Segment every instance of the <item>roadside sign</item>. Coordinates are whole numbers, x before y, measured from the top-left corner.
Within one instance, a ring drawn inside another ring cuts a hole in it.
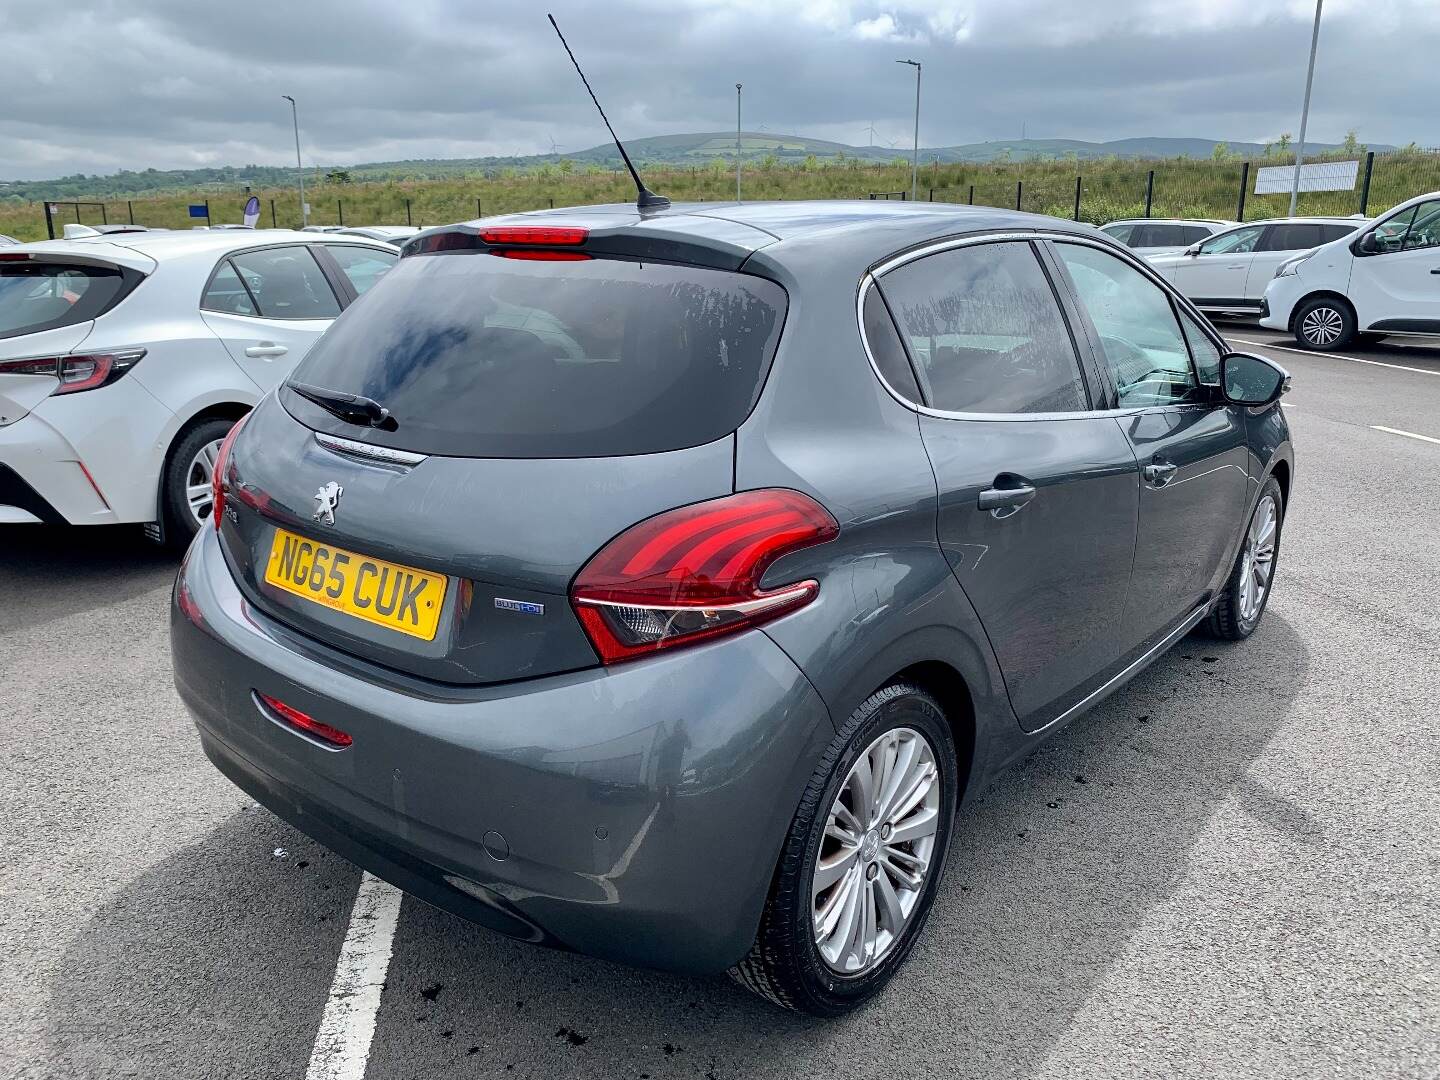
[[[188,208],[189,217],[194,218],[205,218],[209,217],[207,204],[191,204]]]
[[[1359,163],[1357,159],[1352,161],[1308,164],[1301,166],[1298,190],[1303,192],[1352,190],[1355,185]],[[1255,195],[1289,193],[1294,177],[1294,165],[1259,168],[1256,173]]]

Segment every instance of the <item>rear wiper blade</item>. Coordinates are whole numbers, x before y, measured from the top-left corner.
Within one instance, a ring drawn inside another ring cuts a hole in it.
[[[297,382],[287,382],[288,388],[339,418],[349,423],[392,430],[397,426],[389,411],[372,398]]]

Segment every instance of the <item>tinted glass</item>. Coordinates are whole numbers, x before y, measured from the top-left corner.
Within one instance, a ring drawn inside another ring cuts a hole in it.
[[[1201,396],[1191,365],[1189,352],[1166,293],[1156,284],[1121,259],[1095,248],[1060,242],[1058,250],[1071,275],[1080,298],[1100,336],[1102,352],[1118,390],[1120,406],[1161,405],[1194,400]]]
[[[1207,385],[1219,385],[1221,350],[1193,317],[1182,308],[1180,312],[1180,319],[1185,338],[1190,347],[1191,354],[1201,383]]]
[[[705,268],[612,260],[537,262],[468,252],[405,257],[327,332],[297,369],[293,380],[371,397],[390,410],[398,426],[391,432],[349,426],[291,392],[284,395],[288,409],[313,427],[421,453],[482,457],[587,457],[653,453],[706,443],[734,431],[750,412],[761,389],[782,328],[787,299],[781,286],[761,278]]]
[[[1088,407],[1075,349],[1051,285],[1028,243],[996,243],[963,247],[917,260],[885,275],[880,284],[919,371],[927,403],[942,410],[975,413],[1029,413],[1078,411]]]
[[[1320,243],[1328,243],[1352,235],[1355,231],[1355,226],[1335,224],[1321,224],[1320,229],[1322,239]]]
[[[913,371],[893,321],[878,288],[870,288],[866,295],[863,308],[864,330],[871,354],[885,381],[899,394],[910,402],[917,402],[921,397]]]
[[[125,287],[125,279],[119,269],[50,264],[28,261],[24,263],[0,265],[0,338],[16,336],[88,321],[108,309]]]
[[[1416,208],[1413,220],[1404,240],[1404,249],[1429,248],[1440,246],[1440,201],[1431,201],[1420,204]]]
[[[1272,225],[1256,250],[1269,251],[1297,251],[1304,250],[1317,246],[1323,242],[1321,230],[1319,224],[1303,223]]]
[[[1135,230],[1136,226],[1132,224],[1118,224],[1104,227],[1100,231],[1121,243],[1128,244],[1132,233]]]
[[[1211,230],[1203,226],[1182,226],[1183,241],[1186,246],[1203,240],[1212,235]]]
[[[216,271],[201,301],[201,307],[208,310],[245,315],[255,315],[256,311],[250,295],[234,269],[227,259]]]
[[[244,279],[260,308],[260,316],[277,319],[318,319],[333,318],[339,314],[339,303],[310,251],[302,246],[285,246],[235,255],[231,261]]]
[[[1262,226],[1251,226],[1216,235],[1202,244],[1199,250],[1200,254],[1237,254],[1253,252],[1266,227]]]
[[[1137,228],[1136,235],[1132,237],[1131,247],[1180,247],[1186,245],[1183,227],[1171,224],[1149,224]]]
[[[351,245],[328,244],[325,248],[336,261],[358,295],[362,295],[377,282],[398,261],[398,255],[377,249]]]

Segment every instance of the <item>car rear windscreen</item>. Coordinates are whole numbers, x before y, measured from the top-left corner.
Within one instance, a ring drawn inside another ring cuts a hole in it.
[[[338,319],[292,375],[293,382],[371,398],[390,411],[392,430],[350,424],[289,389],[282,396],[287,409],[308,426],[365,442],[423,453],[476,457],[579,457],[645,454],[701,445],[734,431],[754,407],[776,348],[787,306],[785,290],[767,279],[709,268],[607,259],[536,261],[497,257],[484,251],[408,256]]]
[[[126,278],[118,268],[45,263],[32,261],[0,265],[0,338],[14,337],[89,321],[108,309],[127,287]]]

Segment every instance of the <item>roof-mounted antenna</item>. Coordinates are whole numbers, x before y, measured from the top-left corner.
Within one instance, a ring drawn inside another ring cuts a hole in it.
[[[637,188],[637,206],[641,209],[662,209],[671,205],[669,198],[654,193],[646,187],[605,114],[557,23],[552,14],[547,13],[547,17],[562,43],[585,87],[601,116]]]

